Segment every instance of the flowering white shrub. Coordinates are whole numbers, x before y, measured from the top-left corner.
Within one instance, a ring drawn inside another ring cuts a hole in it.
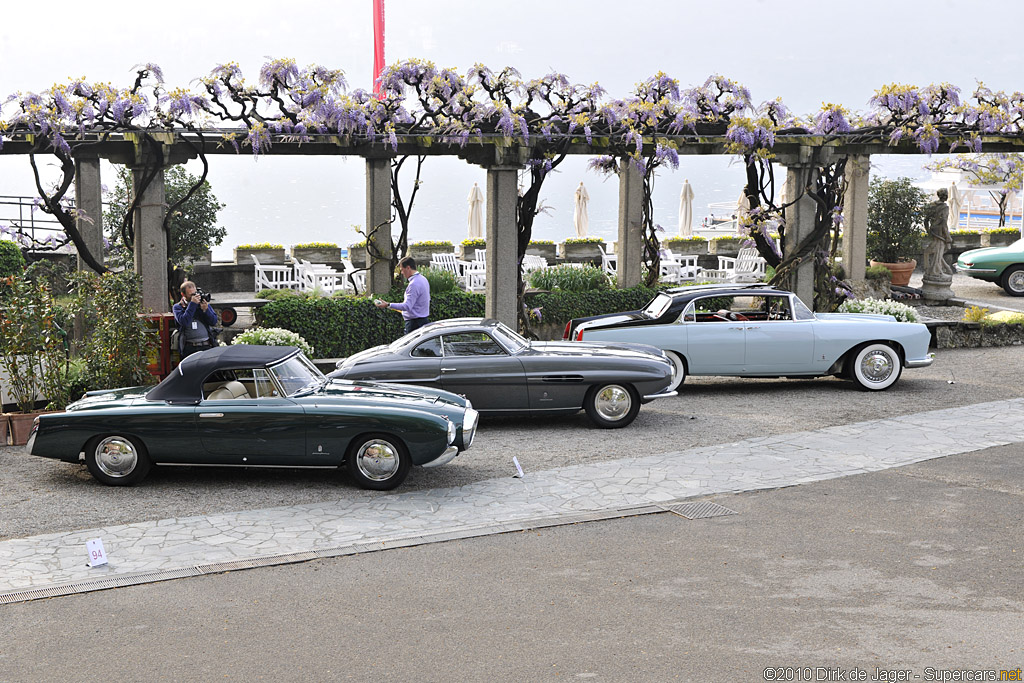
[[[313,347],[307,343],[305,339],[296,333],[282,328],[263,328],[255,327],[249,329],[233,338],[232,344],[242,344],[276,346],[295,346],[301,349],[306,356],[313,358]]]
[[[918,317],[913,307],[891,300],[882,300],[871,298],[856,300],[846,300],[838,307],[838,312],[845,313],[858,313],[891,315],[901,322],[918,322]]]

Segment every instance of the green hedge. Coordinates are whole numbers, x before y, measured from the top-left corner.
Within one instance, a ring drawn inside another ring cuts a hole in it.
[[[401,315],[394,311],[377,309],[372,302],[372,298],[346,296],[342,297],[307,298],[289,297],[274,300],[256,311],[256,323],[263,327],[279,327],[296,332],[315,348],[317,356],[322,358],[345,357],[371,347],[392,342],[402,335],[403,322]],[[528,295],[526,303],[529,309],[541,308],[541,322],[562,324],[573,318],[639,309],[654,297],[658,290],[640,287],[627,290],[610,290],[583,292],[553,292]],[[456,290],[432,295],[431,300],[431,320],[465,317],[483,317],[485,313],[485,295]],[[402,288],[396,287],[387,296],[379,297],[389,301],[402,301]]]
[[[12,275],[21,275],[26,265],[25,260],[19,247],[15,242],[8,240],[0,240],[0,277],[4,277]]]

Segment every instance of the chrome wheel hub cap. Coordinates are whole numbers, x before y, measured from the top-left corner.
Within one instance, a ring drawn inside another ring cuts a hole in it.
[[[595,406],[598,413],[606,420],[615,421],[621,419],[626,416],[630,409],[631,405],[631,399],[629,394],[623,387],[616,385],[611,385],[601,389],[595,399]]]
[[[1008,281],[1009,287],[1016,292],[1024,291],[1024,271],[1017,271],[1010,275]]]
[[[124,477],[130,474],[136,467],[138,460],[138,455],[134,446],[130,441],[122,437],[113,436],[103,439],[97,446],[95,450],[95,459],[97,467],[106,475],[112,477]]]
[[[397,449],[387,441],[375,439],[362,445],[356,455],[356,464],[361,474],[370,480],[379,481],[384,481],[391,478],[398,471],[400,459]]]
[[[861,364],[862,375],[869,381],[874,382],[881,382],[886,380],[893,372],[893,360],[889,355],[881,351],[875,351],[865,356]]]

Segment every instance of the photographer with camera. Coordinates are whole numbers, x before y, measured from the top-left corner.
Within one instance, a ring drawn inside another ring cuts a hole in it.
[[[185,280],[179,288],[183,298],[173,306],[173,313],[179,328],[178,344],[180,355],[182,359],[193,353],[202,351],[218,346],[215,329],[217,322],[217,315],[209,305],[210,295],[197,288],[193,281]]]

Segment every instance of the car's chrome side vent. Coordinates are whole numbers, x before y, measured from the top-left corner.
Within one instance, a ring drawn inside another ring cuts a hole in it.
[[[583,381],[583,377],[580,375],[548,375],[542,377],[542,382],[553,383],[579,383]]]

